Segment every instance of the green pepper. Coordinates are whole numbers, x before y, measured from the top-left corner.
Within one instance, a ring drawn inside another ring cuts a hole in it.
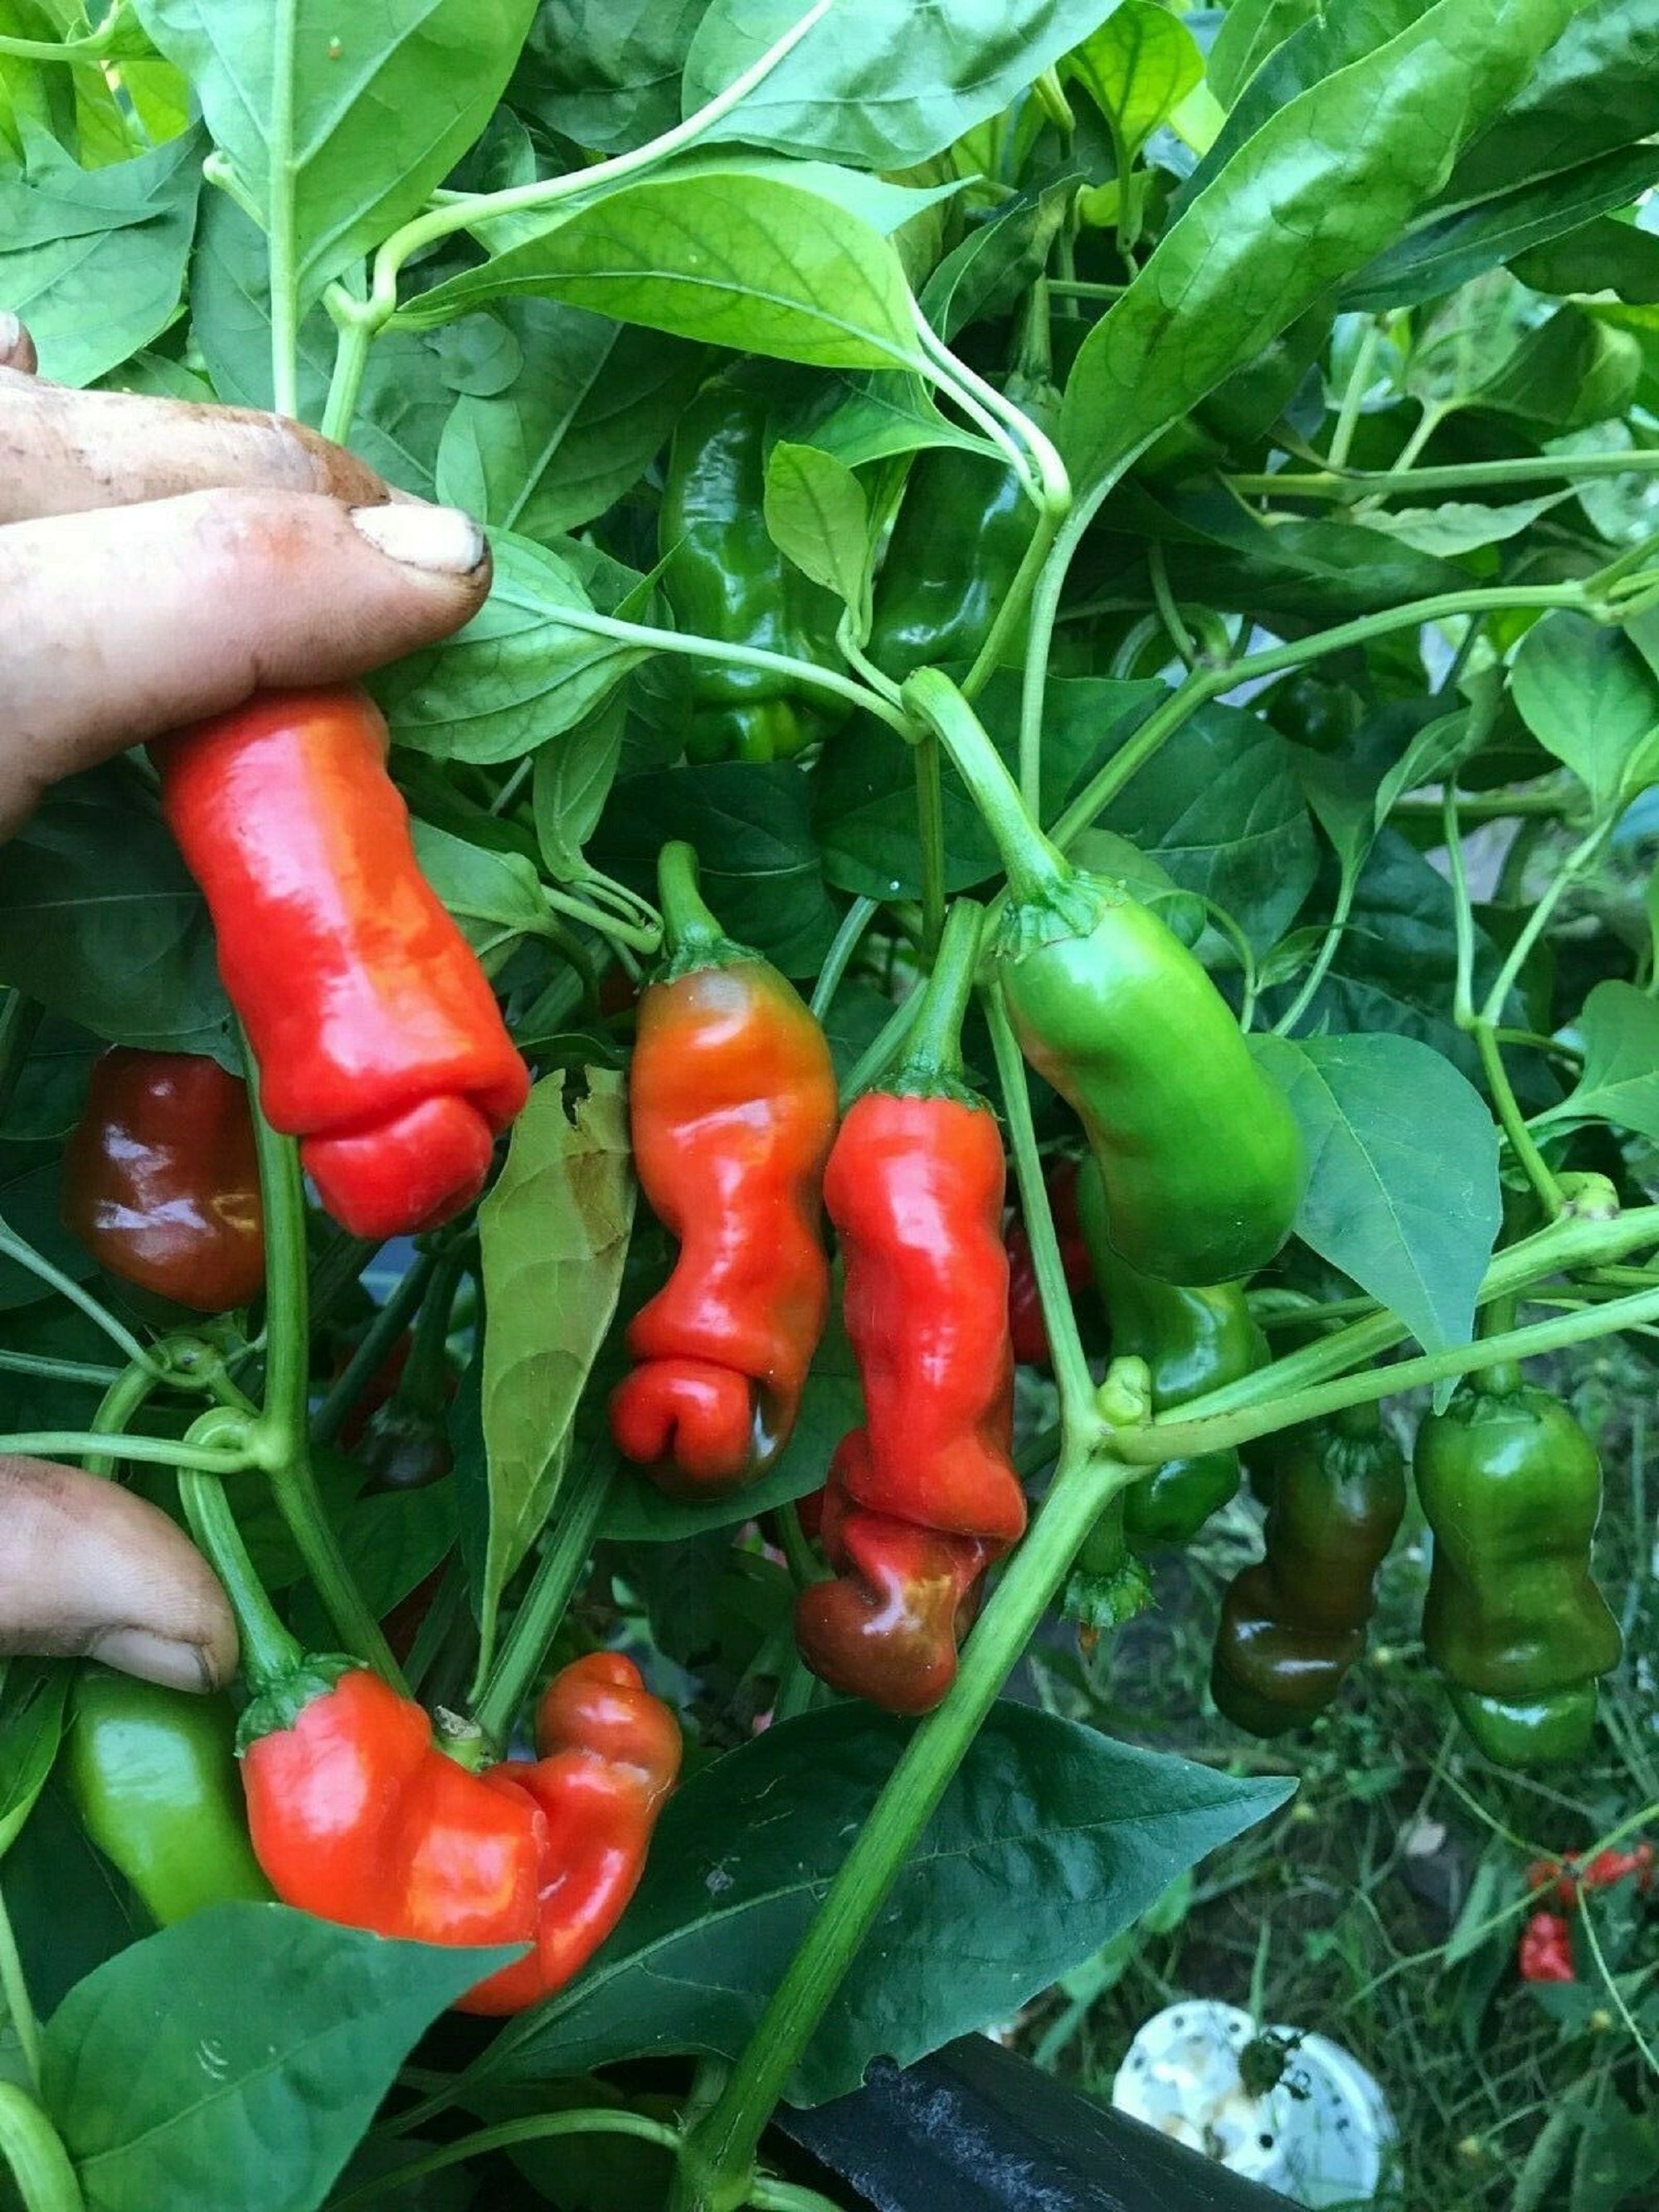
[[[1428,1656],[1446,1679],[1458,1717],[1480,1749],[1499,1765],[1526,1768],[1581,1755],[1589,1744],[1596,1711],[1595,1681],[1620,1658],[1621,1632],[1590,1574],[1590,1547],[1601,1501],[1601,1468],[1591,1441],[1562,1401],[1506,1366],[1490,1369],[1462,1385],[1444,1413],[1424,1418],[1413,1460],[1419,1496],[1435,1540],[1423,1631]]]
[[[1273,1736],[1301,1725],[1331,1703],[1364,1648],[1375,1601],[1374,1579],[1396,1535],[1407,1502],[1404,1457],[1372,1402],[1276,1436],[1272,1460],[1272,1499],[1264,1531],[1265,1557],[1234,1578],[1224,1597],[1212,1658],[1212,1692],[1217,1706],[1235,1724],[1258,1736]]]
[[[1269,1348],[1250,1314],[1242,1282],[1191,1288],[1156,1279],[1128,1266],[1109,1242],[1105,1193],[1098,1167],[1085,1162],[1078,1182],[1078,1212],[1097,1285],[1110,1322],[1113,1356],[1144,1358],[1149,1370],[1152,1412],[1159,1413],[1242,1378],[1266,1362]],[[1240,1455],[1231,1449],[1164,1462],[1123,1493],[1123,1528],[1129,1544],[1136,1550],[1183,1545],[1237,1492],[1240,1479]]]
[[[233,1900],[269,1901],[273,1894],[250,1845],[234,1746],[235,1717],[226,1697],[185,1692],[88,1667],[76,1685],[64,1751],[70,1791],[86,1833],[131,1884],[159,1925],[166,1926],[207,1905]]]
[[[764,514],[767,401],[759,391],[723,376],[703,386],[680,419],[671,448],[659,520],[664,590],[680,629],[715,640],[840,668],[836,636],[842,610],[836,599],[785,558],[767,532]],[[848,708],[826,692],[802,697],[787,676],[737,664],[697,659],[691,688],[693,706],[684,750],[694,763],[735,758],[759,762],[793,757],[845,720]]]
[[[1033,537],[1036,513],[1013,469],[990,457],[957,447],[935,447],[922,453],[911,470],[882,568],[868,650],[871,659],[896,681],[921,666],[975,661]],[[1005,395],[1041,428],[1051,431],[1058,419],[1060,396],[1050,382],[1015,374],[1007,380]]]

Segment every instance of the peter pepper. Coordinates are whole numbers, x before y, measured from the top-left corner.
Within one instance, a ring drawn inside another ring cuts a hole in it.
[[[373,702],[355,688],[268,693],[153,744],[164,813],[213,915],[224,987],[246,1029],[260,1070],[260,1105],[274,1127],[300,1139],[301,1158],[328,1210],[354,1235],[379,1239],[438,1224],[477,1196],[490,1165],[494,1139],[523,1107],[530,1081],[473,952],[418,868],[404,802],[386,772],[387,730]]]

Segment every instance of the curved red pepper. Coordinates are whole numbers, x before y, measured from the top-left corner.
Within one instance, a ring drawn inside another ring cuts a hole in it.
[[[508,1761],[474,1774],[435,1748],[426,1713],[366,1669],[349,1669],[312,1697],[284,1725],[257,1736],[244,1753],[243,1769],[253,1850],[281,1899],[323,1918],[393,1936],[452,1945],[530,1944],[530,1954],[470,1990],[457,2008],[491,2015],[519,2011],[568,1981],[614,1928],[638,1883],[654,1821],[678,1773],[681,1741],[672,1713],[644,1690],[637,1669],[623,1656],[599,1652],[573,1663],[550,1684],[536,1711],[536,1761]]]
[[[523,1107],[529,1081],[477,959],[416,864],[404,804],[386,772],[386,727],[371,700],[356,690],[265,693],[244,708],[192,726],[151,747],[161,776],[163,811],[213,915],[224,986],[246,1027],[261,1071],[261,1105],[274,1127],[301,1138],[301,1157],[327,1209],[355,1235],[380,1238],[437,1224],[478,1194],[489,1166],[494,1138]]]
[[[1517,1967],[1521,1979],[1529,1982],[1571,1982],[1576,1979],[1569,1922],[1555,1913],[1541,1911],[1531,1915],[1524,1925],[1518,1948]]]
[[[217,1313],[247,1305],[264,1286],[264,1236],[253,1132],[246,1085],[209,1057],[117,1048],[103,1054],[94,1066],[86,1107],[65,1147],[63,1214],[65,1224],[100,1264],[121,1279],[201,1312]]]

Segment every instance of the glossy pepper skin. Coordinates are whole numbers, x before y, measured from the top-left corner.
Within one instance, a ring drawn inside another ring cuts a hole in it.
[[[1201,1287],[1248,1276],[1269,1261],[1289,1234],[1307,1177],[1302,1139],[1283,1096],[1260,1071],[1230,1010],[1201,965],[1157,915],[1117,884],[1079,874],[1061,864],[1037,897],[1009,901],[994,948],[1009,1018],[1028,1061],[1079,1115],[1103,1183],[1109,1241],[1129,1266],[1166,1282]]]
[[[764,506],[767,404],[763,393],[736,380],[719,377],[703,387],[680,418],[671,448],[659,520],[662,586],[680,628],[721,642],[751,647],[838,669],[843,665],[835,643],[841,603],[785,558],[765,529]],[[735,758],[759,762],[791,758],[845,720],[848,708],[827,692],[803,697],[782,676],[753,667],[700,660],[693,664],[693,712],[686,738],[686,753],[695,763]]]
[[[568,1666],[543,1692],[535,1717],[536,1761],[508,1760],[474,1774],[435,1748],[425,1711],[363,1668],[325,1671],[280,1712],[250,1709],[254,1737],[242,1755],[250,1830],[258,1857],[281,1899],[326,1920],[408,1939],[448,1944],[526,1943],[530,1954],[471,1989],[457,2008],[490,2015],[520,2011],[569,1980],[615,1926],[639,1881],[653,1824],[678,1771],[680,1737],[672,1712],[645,1691],[631,1661],[599,1652]]]
[[[1093,1161],[1085,1164],[1078,1187],[1079,1216],[1097,1285],[1110,1322],[1114,1355],[1144,1358],[1150,1372],[1152,1412],[1164,1412],[1248,1375],[1267,1360],[1267,1344],[1250,1313],[1241,1282],[1188,1288],[1163,1281],[1128,1267],[1109,1241],[1108,1209],[1100,1170]],[[1185,1544],[1236,1493],[1241,1476],[1238,1453],[1230,1450],[1167,1462],[1123,1492],[1123,1533],[1136,1550]]]
[[[1236,1577],[1224,1595],[1212,1661],[1212,1691],[1218,1707],[1235,1724],[1258,1736],[1271,1737],[1304,1723],[1333,1701],[1349,1670],[1362,1655],[1375,1601],[1374,1578],[1397,1534],[1407,1496],[1404,1456],[1372,1404],[1285,1434],[1276,1458],[1273,1497],[1264,1531],[1265,1557]]]
[[[901,1712],[927,1711],[944,1695],[956,1673],[957,1644],[977,1575],[1024,1533],[1026,1504],[1011,1462],[1013,1364],[1007,1317],[1007,1262],[1001,1232],[1006,1172],[999,1126],[988,1106],[960,1082],[957,1039],[978,943],[979,910],[963,902],[952,913],[909,1058],[885,1087],[859,1097],[844,1119],[825,1172],[824,1202],[839,1237],[845,1272],[844,1316],[862,1381],[866,1420],[837,1450],[826,1493],[823,1540],[837,1578],[803,1591],[795,1613],[798,1644],[809,1666],[836,1686]]]
[[[301,1159],[330,1212],[354,1234],[378,1239],[438,1224],[477,1196],[489,1167],[494,1139],[524,1105],[529,1081],[477,958],[417,866],[405,806],[386,770],[386,727],[371,700],[354,688],[264,693],[246,707],[193,726],[154,745],[165,816],[214,918],[223,984],[247,1031],[261,1072],[261,1105],[274,1127],[301,1139]]]
[[[1498,1765],[1527,1768],[1582,1755],[1594,1728],[1596,1678],[1617,1664],[1622,1646],[1619,1627],[1590,1575],[1590,1546],[1601,1505],[1601,1473],[1594,1445],[1564,1403],[1504,1368],[1491,1370],[1461,1388],[1443,1413],[1426,1415],[1419,1429],[1413,1473],[1435,1544],[1423,1626],[1426,1654],[1447,1680],[1457,1715],[1480,1749]]]
[[[273,1894],[250,1844],[235,1756],[235,1719],[228,1699],[222,1694],[196,1695],[88,1667],[77,1680],[63,1756],[70,1793],[82,1826],[93,1842],[128,1881],[159,1926],[167,1926],[207,1905],[239,1900],[267,1901]]]
[[[1009,1273],[1009,1320],[1013,1353],[1017,1364],[1047,1366],[1050,1361],[1050,1350],[1030,1239],[1023,1219],[1017,1216],[1009,1226],[1006,1239]],[[1091,1262],[1078,1212],[1077,1193],[1080,1164],[1070,1158],[1059,1161],[1044,1179],[1066,1285],[1074,1297],[1092,1281]]]
[[[975,661],[1034,534],[1034,510],[1013,470],[989,456],[947,447],[922,453],[913,465],[884,556],[875,602],[868,656],[893,679],[900,682],[919,666]],[[1042,428],[1052,430],[1058,420],[1060,395],[1048,381],[1017,375],[1007,380],[1006,396]]]
[[[1547,1911],[1539,1911],[1529,1916],[1524,1925],[1517,1950],[1517,1969],[1521,1980],[1534,1983],[1571,1983],[1576,1979],[1570,1923],[1564,1917]]]
[[[264,1287],[264,1236],[253,1132],[246,1085],[210,1058],[115,1047],[94,1062],[85,1109],[65,1147],[63,1212],[65,1224],[99,1263],[120,1279],[201,1312],[219,1313],[247,1305]]]
[[[629,1323],[626,1343],[636,1365],[611,1396],[610,1422],[617,1449],[669,1491],[702,1496],[732,1489],[763,1471],[786,1443],[828,1311],[830,1276],[820,1232],[822,1177],[836,1122],[836,1090],[829,1048],[817,1023],[791,985],[757,953],[726,941],[689,887],[689,848],[664,849],[664,903],[672,940],[669,963],[642,997],[629,1082],[630,1124],[636,1170],[647,1201],[680,1246],[670,1281]]]

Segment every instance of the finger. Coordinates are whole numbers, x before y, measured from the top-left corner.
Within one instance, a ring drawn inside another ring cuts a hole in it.
[[[262,688],[327,684],[356,677],[454,631],[474,614],[489,591],[491,563],[483,532],[459,511],[409,502],[352,509],[319,495],[236,490],[191,494],[90,516],[62,517],[0,528],[0,836],[15,827],[50,782],[180,724],[236,707]]]
[[[124,393],[76,391],[34,378],[34,347],[15,317],[0,315],[0,523],[163,499],[203,489],[245,486],[328,494],[351,504],[376,503],[389,496],[385,482],[362,461],[311,430],[273,414]],[[9,355],[6,325],[18,332]]]
[[[0,1455],[0,1652],[92,1657],[128,1674],[191,1692],[205,1692],[227,1683],[238,1663],[238,1637],[231,1609],[214,1573],[182,1531],[159,1510],[118,1486],[75,1468],[25,1457]]]
[[[0,311],[0,368],[9,368],[31,376],[38,368],[38,358],[32,337],[16,316],[9,311]]]

